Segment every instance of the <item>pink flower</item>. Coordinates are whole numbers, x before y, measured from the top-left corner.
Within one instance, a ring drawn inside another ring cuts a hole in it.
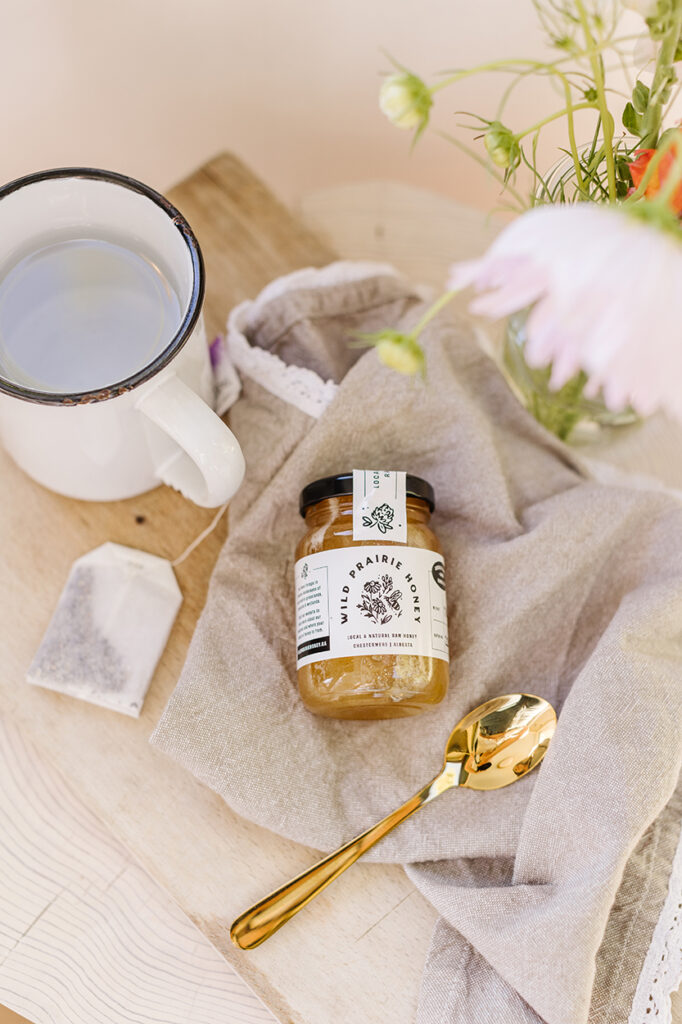
[[[498,319],[532,305],[526,328],[526,358],[531,366],[552,364],[551,387],[558,388],[582,368],[590,378],[585,392],[594,396],[601,387],[607,406],[617,410],[629,404],[644,416],[660,406],[682,421],[682,243],[672,234],[612,206],[578,203],[534,208],[506,227],[481,259],[453,265],[448,286],[453,291],[473,285],[480,294],[469,306],[472,312]]]

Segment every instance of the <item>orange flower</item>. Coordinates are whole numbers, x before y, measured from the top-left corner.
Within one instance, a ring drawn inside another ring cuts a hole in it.
[[[676,146],[674,142],[672,147],[662,158],[657,168],[651,178],[644,194],[650,199],[658,193],[666,179],[676,156]],[[656,152],[655,148],[636,151],[636,161],[628,165],[630,170],[634,186],[638,187],[642,180],[649,164]],[[671,200],[671,205],[677,214],[682,214],[682,183],[679,184]]]

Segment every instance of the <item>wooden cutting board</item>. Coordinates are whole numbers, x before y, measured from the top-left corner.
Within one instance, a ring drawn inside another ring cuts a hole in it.
[[[414,1019],[423,960],[436,914],[397,867],[360,864],[261,948],[247,954],[235,949],[229,939],[229,923],[247,905],[311,863],[316,854],[240,819],[211,791],[149,745],[147,740],[179,676],[186,650],[205,598],[210,573],[226,533],[225,523],[177,569],[185,600],[140,718],[135,720],[27,685],[24,677],[75,557],[109,540],[175,558],[210,520],[213,513],[199,509],[165,487],[128,501],[105,504],[78,502],[52,494],[31,481],[0,450],[0,537],[3,543],[0,564],[0,714],[9,716],[81,798],[132,852],[283,1021],[304,1024],[387,1022],[405,1024]],[[209,337],[222,330],[230,307],[254,295],[272,278],[307,265],[324,265],[334,255],[280,204],[241,162],[222,154],[169,193],[195,229],[204,253],[207,269],[206,319]]]

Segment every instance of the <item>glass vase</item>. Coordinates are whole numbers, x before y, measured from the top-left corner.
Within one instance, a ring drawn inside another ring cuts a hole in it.
[[[608,408],[601,397],[587,398],[584,393],[587,377],[582,371],[557,390],[550,389],[551,366],[536,369],[529,366],[524,355],[526,337],[525,328],[529,310],[524,310],[511,317],[508,322],[503,350],[503,364],[508,380],[519,399],[538,421],[564,441],[577,444],[600,440],[611,431],[639,422],[639,418],[631,407],[616,412]],[[577,187],[573,159],[564,155],[548,172],[535,192],[534,205],[584,201]],[[618,143],[617,156],[626,159],[631,157],[636,141],[625,135]],[[581,157],[585,158],[594,151],[594,143],[580,148]],[[590,195],[590,201],[598,201],[598,196]]]
[[[601,397],[589,398],[583,393],[588,377],[581,371],[556,391],[550,388],[551,367],[533,368],[527,364],[524,353],[527,310],[509,317],[503,348],[503,364],[509,383],[521,402],[540,423],[562,440],[574,444],[587,443],[601,439],[609,431],[638,422],[638,415],[629,407],[616,412],[608,408]]]

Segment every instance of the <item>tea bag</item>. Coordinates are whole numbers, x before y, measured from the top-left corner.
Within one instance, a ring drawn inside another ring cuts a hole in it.
[[[211,521],[173,561],[109,541],[74,562],[46,632],[27,673],[28,682],[138,718],[157,664],[165,647],[183,597],[174,571],[214,530],[228,507],[226,502],[219,508]],[[217,336],[209,347],[214,384],[214,410],[221,416],[236,401],[241,387],[239,377],[228,355],[223,336]]]
[[[182,595],[171,564],[168,560],[136,549],[109,542],[89,552],[75,561],[41,644],[28,671],[29,682],[135,717],[139,716],[148,687],[182,601]]]

